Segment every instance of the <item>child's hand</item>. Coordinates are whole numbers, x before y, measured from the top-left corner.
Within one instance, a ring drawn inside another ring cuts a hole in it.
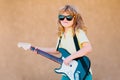
[[[68,57],[64,59],[63,63],[66,65],[69,65],[72,60],[70,55],[69,57],[68,55]]]

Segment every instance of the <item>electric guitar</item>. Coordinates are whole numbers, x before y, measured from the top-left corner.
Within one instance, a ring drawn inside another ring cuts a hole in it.
[[[48,58],[49,59],[58,63],[61,65],[60,68],[55,68],[55,72],[59,74],[63,74],[67,76],[70,80],[85,80],[85,78],[87,75],[89,71],[91,63],[90,62],[89,58],[86,56],[81,57],[76,59],[72,61],[71,61],[69,65],[65,65],[63,62],[63,61],[66,57],[70,55],[70,53],[66,50],[62,48],[60,48],[57,50],[61,53],[61,57],[59,58],[50,54],[39,49],[37,49],[34,47],[30,45],[32,44],[19,42],[18,45],[18,47],[22,47],[23,49],[28,50],[28,49],[34,51],[35,51],[39,54],[43,56]]]

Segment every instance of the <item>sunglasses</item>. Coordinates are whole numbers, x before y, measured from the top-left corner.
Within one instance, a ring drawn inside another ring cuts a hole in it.
[[[60,15],[58,16],[59,20],[63,21],[66,17],[67,21],[71,21],[72,20],[74,16],[70,15],[66,16],[62,15]]]

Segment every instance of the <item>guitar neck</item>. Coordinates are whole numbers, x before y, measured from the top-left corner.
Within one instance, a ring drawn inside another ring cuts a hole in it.
[[[62,59],[52,55],[39,49],[35,49],[35,47],[31,46],[30,50],[35,51],[37,51],[37,53],[47,58],[60,64],[64,63],[63,62],[63,60]]]

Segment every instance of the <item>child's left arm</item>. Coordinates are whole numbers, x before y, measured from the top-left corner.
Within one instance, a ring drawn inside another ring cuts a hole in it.
[[[72,60],[86,55],[92,51],[92,47],[90,43],[89,42],[86,42],[82,43],[82,48],[76,52],[67,57],[64,61],[65,64],[68,65],[69,65],[69,64]]]

